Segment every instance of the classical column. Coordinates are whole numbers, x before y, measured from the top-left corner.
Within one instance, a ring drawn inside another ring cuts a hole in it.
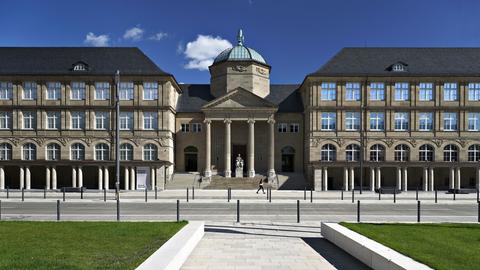
[[[350,190],[353,190],[354,188],[354,182],[355,176],[354,167],[351,167],[350,170]]]
[[[3,166],[1,167],[0,168],[0,189],[5,189],[5,175]]]
[[[428,177],[429,173],[428,172],[428,168],[425,167],[424,170],[423,177],[423,181],[422,183],[423,187],[423,191],[428,191]]]
[[[131,183],[130,189],[132,190],[136,190],[136,180],[135,171],[135,167],[131,167],[130,170],[130,185]]]
[[[326,167],[324,168],[323,169],[323,190],[326,191],[328,190],[328,168]]]
[[[370,187],[371,191],[374,191],[375,189],[375,168],[371,167],[370,170]]]
[[[25,178],[24,167],[20,167],[20,183],[19,188],[22,189],[26,186],[24,186],[25,182]]]
[[[27,190],[31,189],[31,174],[30,169],[29,167],[25,167],[25,180],[26,184],[25,182],[26,188]]]
[[[399,167],[397,167],[396,174],[397,178],[397,182],[396,187],[399,191],[400,190],[402,189],[401,182],[402,184],[402,175],[401,168]]]
[[[457,189],[461,189],[461,169],[462,168],[458,167],[456,169],[456,181],[455,181],[456,183],[455,188]]]
[[[349,168],[345,167],[344,170],[343,189],[346,191],[350,190],[349,189]]]
[[[156,186],[156,171],[155,167],[151,167],[150,170],[150,178],[151,190],[154,190]]]
[[[273,179],[275,176],[275,169],[274,165],[275,155],[275,143],[274,139],[275,129],[275,121],[272,116],[268,121],[267,121],[269,125],[269,143],[268,166],[268,170],[267,174],[269,179]]]
[[[430,168],[429,171],[429,189],[430,191],[434,191],[435,189],[434,173],[434,169],[432,168]]]
[[[98,167],[98,189],[101,190],[103,189],[103,172],[102,167]]]
[[[252,119],[247,120],[249,126],[248,135],[248,177],[255,177],[254,160],[255,156],[254,151],[254,125],[255,121]]]
[[[56,167],[53,166],[54,167],[51,167],[52,184],[52,189],[57,189],[57,178]]]
[[[314,169],[314,182],[315,190],[317,191],[321,191],[323,186],[322,180],[323,176],[323,172],[321,168],[319,169]]]
[[[381,168],[379,167],[377,167],[376,170],[377,189],[380,189],[381,187]]]
[[[104,167],[104,176],[103,174],[104,182],[104,188],[105,190],[109,190],[109,171],[108,167]]]
[[[72,167],[72,187],[76,187],[77,186],[76,183],[77,172],[75,167]]]
[[[408,171],[407,167],[404,167],[403,170],[403,191],[405,191],[405,193],[408,189]]]
[[[124,184],[125,190],[129,190],[130,189],[129,176],[129,169],[128,167],[124,167]]]
[[[224,174],[226,178],[230,178],[231,176],[231,122],[233,122],[229,119],[225,119],[224,121],[225,125],[225,154],[224,158],[225,164],[224,168],[225,168]]]
[[[46,167],[46,181],[45,185],[47,190],[50,189],[51,176],[51,172],[50,167]]]
[[[81,187],[79,188],[83,187],[83,170],[81,166],[79,166],[78,169],[78,187]]]
[[[454,168],[450,168],[450,172],[449,185],[449,189],[455,189],[454,181],[455,177],[455,175]]]
[[[205,145],[206,149],[205,154],[205,171],[204,173],[205,177],[211,177],[211,120],[207,119],[203,122],[205,123],[206,137],[206,141]]]

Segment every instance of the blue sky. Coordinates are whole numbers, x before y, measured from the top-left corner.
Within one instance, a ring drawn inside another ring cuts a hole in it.
[[[306,74],[315,71],[337,51],[346,46],[403,46],[478,47],[480,43],[480,1],[412,0],[391,1],[385,0],[346,0],[324,1],[225,0],[209,1],[190,0],[154,1],[141,0],[123,1],[82,0],[78,1],[47,1],[0,0],[0,46],[93,46],[97,45],[120,46],[138,46],[164,70],[173,74],[179,82],[192,83],[209,83],[209,74],[205,67],[212,58],[212,54],[235,42],[237,29],[244,28],[245,44],[261,53],[272,67],[271,83],[300,83]]]

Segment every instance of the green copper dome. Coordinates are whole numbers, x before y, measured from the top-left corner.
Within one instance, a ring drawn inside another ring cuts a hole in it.
[[[244,46],[244,37],[241,28],[238,33],[237,40],[238,38],[238,44],[232,48],[227,49],[222,52],[215,58],[214,63],[226,61],[255,61],[266,65],[267,64],[265,60],[259,53],[252,49]]]

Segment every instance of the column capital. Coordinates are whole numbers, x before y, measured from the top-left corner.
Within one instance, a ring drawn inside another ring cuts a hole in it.
[[[232,122],[232,120],[228,118],[226,118],[225,120],[224,118],[224,123],[227,124],[231,124]]]
[[[210,123],[211,125],[212,120],[207,118],[204,120],[204,123],[209,125]]]
[[[275,124],[275,122],[274,115],[272,115],[268,117],[267,123],[271,124]]]
[[[247,123],[250,124],[254,124],[255,122],[255,120],[251,118],[247,120]]]

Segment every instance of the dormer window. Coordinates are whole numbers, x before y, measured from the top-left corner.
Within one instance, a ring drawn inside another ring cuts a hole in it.
[[[86,63],[82,62],[78,62],[74,64],[73,65],[73,66],[72,70],[75,71],[87,71],[88,69],[88,65]]]
[[[400,62],[398,62],[390,66],[387,70],[389,70],[395,72],[403,72],[407,70],[406,65],[407,67],[407,64]]]

